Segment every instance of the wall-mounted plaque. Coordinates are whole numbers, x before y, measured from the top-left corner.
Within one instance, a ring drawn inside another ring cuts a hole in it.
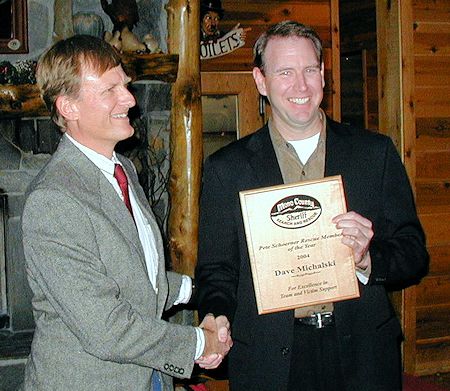
[[[0,0],[0,53],[13,54],[28,53],[28,36],[27,7],[27,0]]]
[[[240,192],[240,198],[258,309],[258,313],[262,314],[329,302],[334,302],[359,297],[359,291],[352,250],[341,242],[342,235],[332,222],[332,218],[347,211],[341,176],[332,176],[321,180],[249,190]]]

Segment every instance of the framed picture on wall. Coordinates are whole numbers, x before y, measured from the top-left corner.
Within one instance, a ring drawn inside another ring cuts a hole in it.
[[[237,101],[237,95],[231,94],[223,95],[202,95],[203,127],[203,139],[204,159],[217,150],[238,138],[238,124]]]
[[[28,33],[27,0],[0,0],[0,53],[7,54],[24,53],[28,53]]]

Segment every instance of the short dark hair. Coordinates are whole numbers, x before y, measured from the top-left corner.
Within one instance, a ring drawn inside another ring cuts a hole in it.
[[[120,65],[120,57],[113,47],[102,39],[88,35],[74,35],[72,37],[59,41],[49,48],[41,57],[38,62],[36,74],[37,84],[39,88],[43,99],[49,111],[54,122],[63,130],[66,128],[66,121],[59,113],[56,107],[56,99],[60,96],[64,95],[74,97],[78,97],[80,85],[82,66],[87,66],[101,75],[108,70]]]
[[[264,55],[268,42],[272,39],[278,37],[292,37],[305,38],[311,40],[317,55],[319,62],[322,63],[323,59],[322,42],[316,31],[311,27],[295,21],[283,21],[271,26],[266,32],[265,32],[260,35],[253,47],[254,66],[259,68],[263,73],[265,64]]]

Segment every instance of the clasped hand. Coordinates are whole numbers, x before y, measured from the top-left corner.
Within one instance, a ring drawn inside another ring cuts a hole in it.
[[[200,367],[207,369],[213,369],[218,367],[232,346],[233,342],[231,337],[230,324],[226,316],[219,316],[216,318],[211,314],[207,314],[203,320],[199,327],[202,328],[205,336],[205,347],[202,356],[195,361]]]

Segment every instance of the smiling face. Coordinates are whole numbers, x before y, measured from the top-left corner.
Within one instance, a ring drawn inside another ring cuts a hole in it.
[[[259,93],[267,97],[271,105],[273,124],[286,140],[298,140],[308,138],[319,132],[322,126],[319,109],[323,96],[323,89],[325,85],[323,64],[319,60],[311,40],[301,37],[277,37],[269,40],[264,53],[264,73],[258,68],[253,68],[253,74]]]
[[[134,98],[127,88],[130,79],[125,73],[120,65],[110,69],[99,76],[95,70],[83,65],[81,75],[80,90],[78,98],[70,98],[64,97],[58,106],[67,120],[67,133],[80,143],[109,158],[110,158],[117,143],[132,136],[135,131],[129,122],[128,111],[136,103]]]

